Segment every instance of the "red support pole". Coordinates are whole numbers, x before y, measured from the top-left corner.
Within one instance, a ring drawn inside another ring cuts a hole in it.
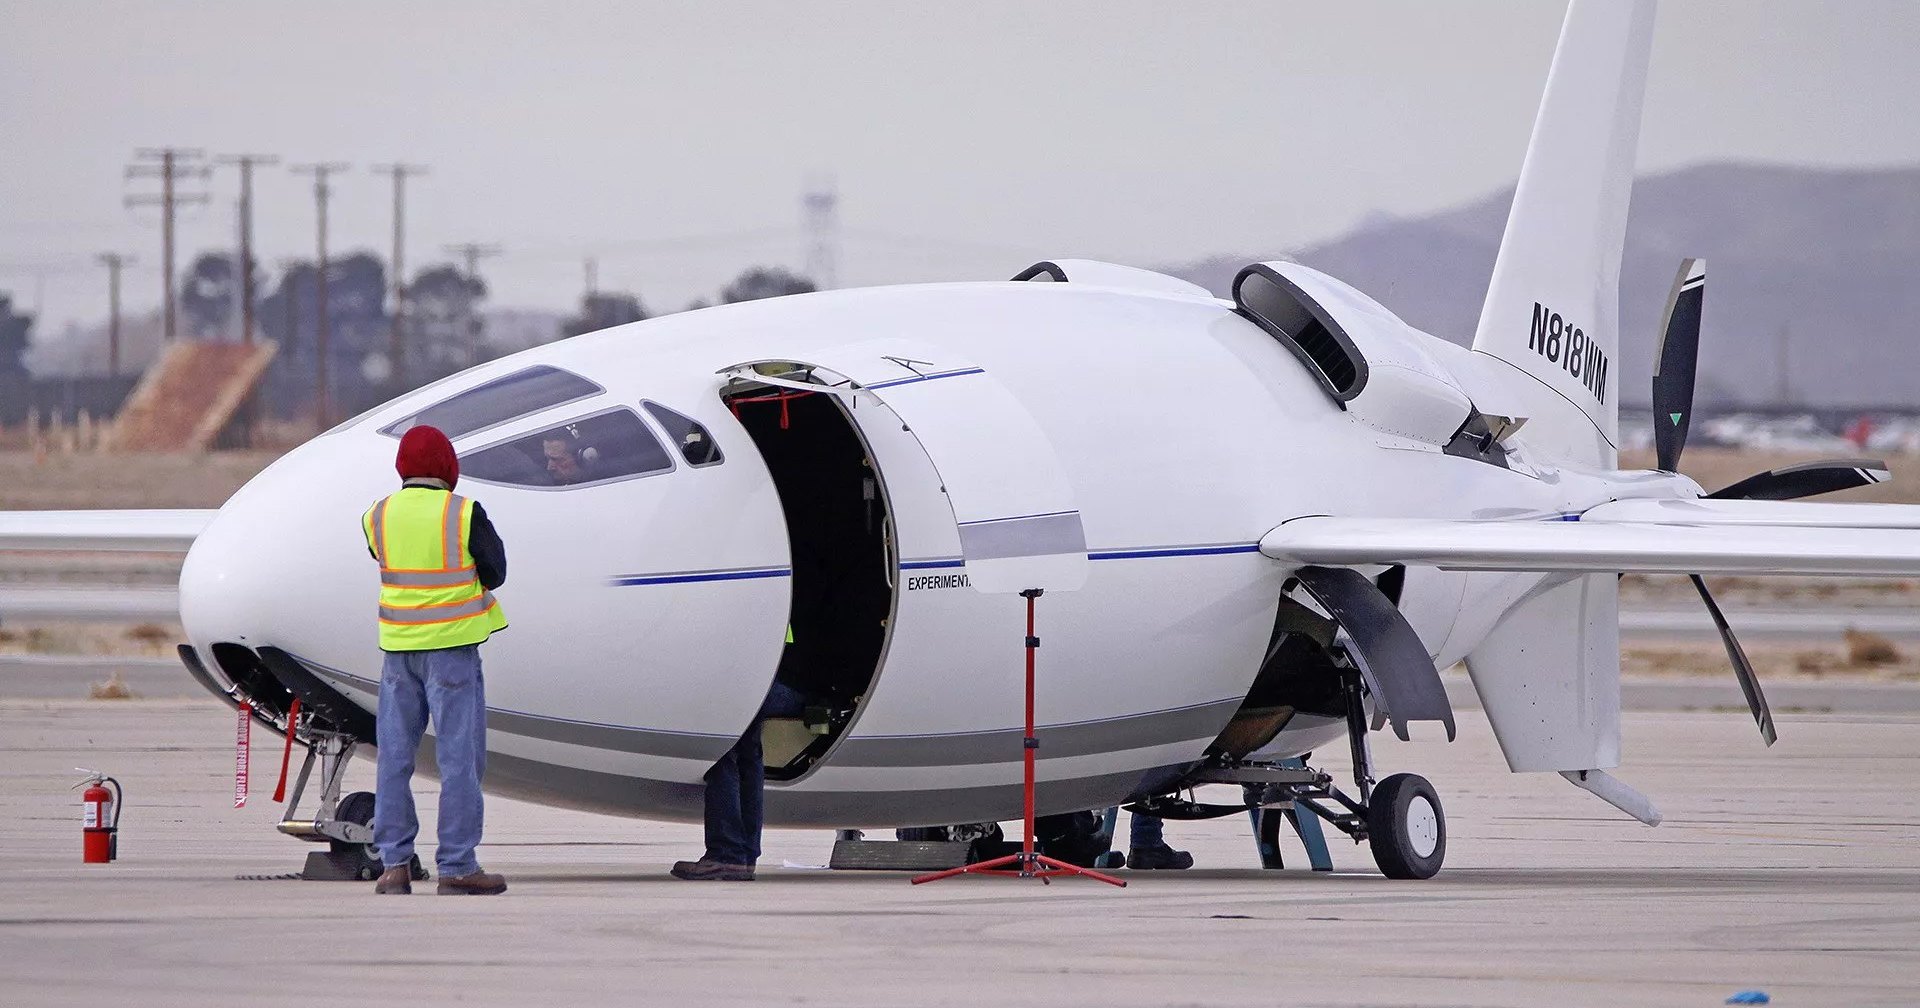
[[[1037,740],[1035,709],[1036,652],[1040,642],[1035,634],[1035,601],[1042,593],[1042,589],[1028,589],[1020,593],[1026,600],[1025,716],[1023,797],[1024,801],[1024,833],[1021,851],[982,862],[915,877],[911,881],[915,885],[966,874],[1037,878],[1048,884],[1053,876],[1081,875],[1119,887],[1126,887],[1125,881],[1098,871],[1082,868],[1037,852],[1035,836],[1035,792]]]
[[[1035,818],[1036,757],[1038,745],[1035,720],[1035,661],[1038,641],[1035,635],[1035,610],[1037,593],[1026,593],[1025,702],[1025,733],[1023,741],[1024,771],[1024,832],[1023,849],[1027,863],[1031,864],[1036,855],[1035,844],[1036,825]]]

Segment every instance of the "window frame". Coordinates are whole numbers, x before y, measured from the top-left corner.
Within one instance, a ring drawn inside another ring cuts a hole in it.
[[[726,464],[725,450],[719,445],[711,427],[688,414],[654,400],[642,398],[640,402],[640,412],[663,433],[671,434],[666,425],[658,416],[654,415],[653,410],[661,410],[676,416],[697,427],[708,440],[719,457],[705,463],[693,463],[685,458],[684,445],[675,443],[670,436],[662,440],[668,446],[670,453],[679,455],[681,461],[691,469],[703,469]]]
[[[429,411],[459,398],[537,370],[544,370],[563,374],[591,386],[592,390],[573,397],[544,404],[456,435],[449,435],[449,440],[458,440],[478,435],[551,409],[555,409],[606,394],[606,388],[599,383],[572,370],[549,364],[533,364],[490,379],[438,400],[391,421],[378,429],[378,433],[398,439],[404,435],[404,429],[397,429],[402,422],[414,427],[421,416]]]
[[[623,411],[635,419],[660,450],[668,465],[663,468],[608,477],[580,483],[548,486],[505,482],[467,473],[463,468],[461,479],[503,488],[541,492],[567,492],[668,474],[677,471],[682,462],[677,451],[672,448],[638,408],[624,403],[617,403],[593,412],[550,423],[455,454],[459,457],[478,454],[573,424]]]

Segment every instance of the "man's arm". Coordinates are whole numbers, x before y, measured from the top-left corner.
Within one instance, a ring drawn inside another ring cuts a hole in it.
[[[503,543],[479,502],[475,500],[469,532],[469,551],[474,558],[478,580],[488,590],[496,589],[505,583],[507,572],[507,557]]]

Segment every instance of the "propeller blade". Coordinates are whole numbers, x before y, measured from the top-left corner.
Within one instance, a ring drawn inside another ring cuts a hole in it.
[[[1754,669],[1734,635],[1721,610],[1711,595],[1702,577],[1691,574],[1691,579],[1708,610],[1719,632],[1738,681],[1764,741],[1769,747],[1775,743],[1777,736],[1770,710]]]
[[[1688,258],[1683,261],[1666,305],[1652,383],[1652,399],[1657,466],[1661,471],[1676,472],[1691,421],[1705,280],[1704,259]]]
[[[1891,478],[1887,462],[1875,459],[1837,459],[1809,462],[1762,472],[1706,495],[1710,499],[1760,500],[1783,501],[1886,482]]]

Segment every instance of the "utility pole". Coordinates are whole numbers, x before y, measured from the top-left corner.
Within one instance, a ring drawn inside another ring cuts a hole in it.
[[[291,166],[295,173],[313,175],[316,206],[316,340],[316,416],[319,429],[323,431],[329,426],[328,369],[329,336],[328,309],[329,293],[328,289],[327,204],[329,195],[328,178],[334,173],[344,170],[349,166],[342,162],[323,162]]]
[[[808,242],[804,269],[818,290],[834,289],[836,283],[835,272],[838,196],[832,180],[813,185],[802,196],[803,213]]]
[[[469,242],[444,246],[446,251],[460,258],[464,262],[466,276],[478,281],[478,266],[480,259],[500,255],[501,249],[496,245]],[[478,325],[470,301],[466,305],[466,316],[463,320],[464,338],[467,342],[466,351],[475,351],[478,344]]]
[[[292,354],[297,343],[297,331],[298,327],[296,270],[305,263],[296,257],[284,257],[277,262],[282,271],[281,288],[284,296],[284,344],[281,349],[281,353]]]
[[[597,257],[588,257],[584,261],[585,297],[590,300],[597,294]]]
[[[502,250],[496,245],[469,242],[444,246],[447,252],[461,258],[468,276],[478,279],[478,264],[480,259],[500,255]]]
[[[97,255],[95,259],[109,269],[109,377],[118,377],[120,358],[120,281],[122,269],[135,261],[133,256],[110,252]]]
[[[176,192],[176,182],[183,179],[205,179],[210,173],[210,167],[194,163],[205,156],[202,150],[166,147],[137,149],[136,157],[145,161],[157,161],[159,164],[137,163],[126,167],[126,178],[159,177],[162,188],[161,193],[132,195],[125,198],[127,206],[159,204],[162,209],[163,332],[166,342],[174,341],[176,334],[176,298],[174,274],[174,228],[176,206],[208,202],[206,193],[183,194]]]
[[[254,315],[256,303],[251,242],[252,220],[252,169],[256,166],[270,166],[278,163],[279,157],[270,155],[227,155],[216,157],[216,162],[235,164],[240,168],[241,192],[239,204],[239,268],[241,276],[240,295],[242,322],[241,326],[242,342],[249,345],[253,342],[255,327]]]
[[[389,267],[392,304],[390,319],[390,353],[393,379],[397,388],[408,389],[405,350],[405,327],[408,314],[408,292],[404,271],[404,201],[405,181],[408,176],[424,174],[429,170],[424,166],[396,162],[374,166],[374,172],[391,176],[393,187],[393,222],[392,253]]]

